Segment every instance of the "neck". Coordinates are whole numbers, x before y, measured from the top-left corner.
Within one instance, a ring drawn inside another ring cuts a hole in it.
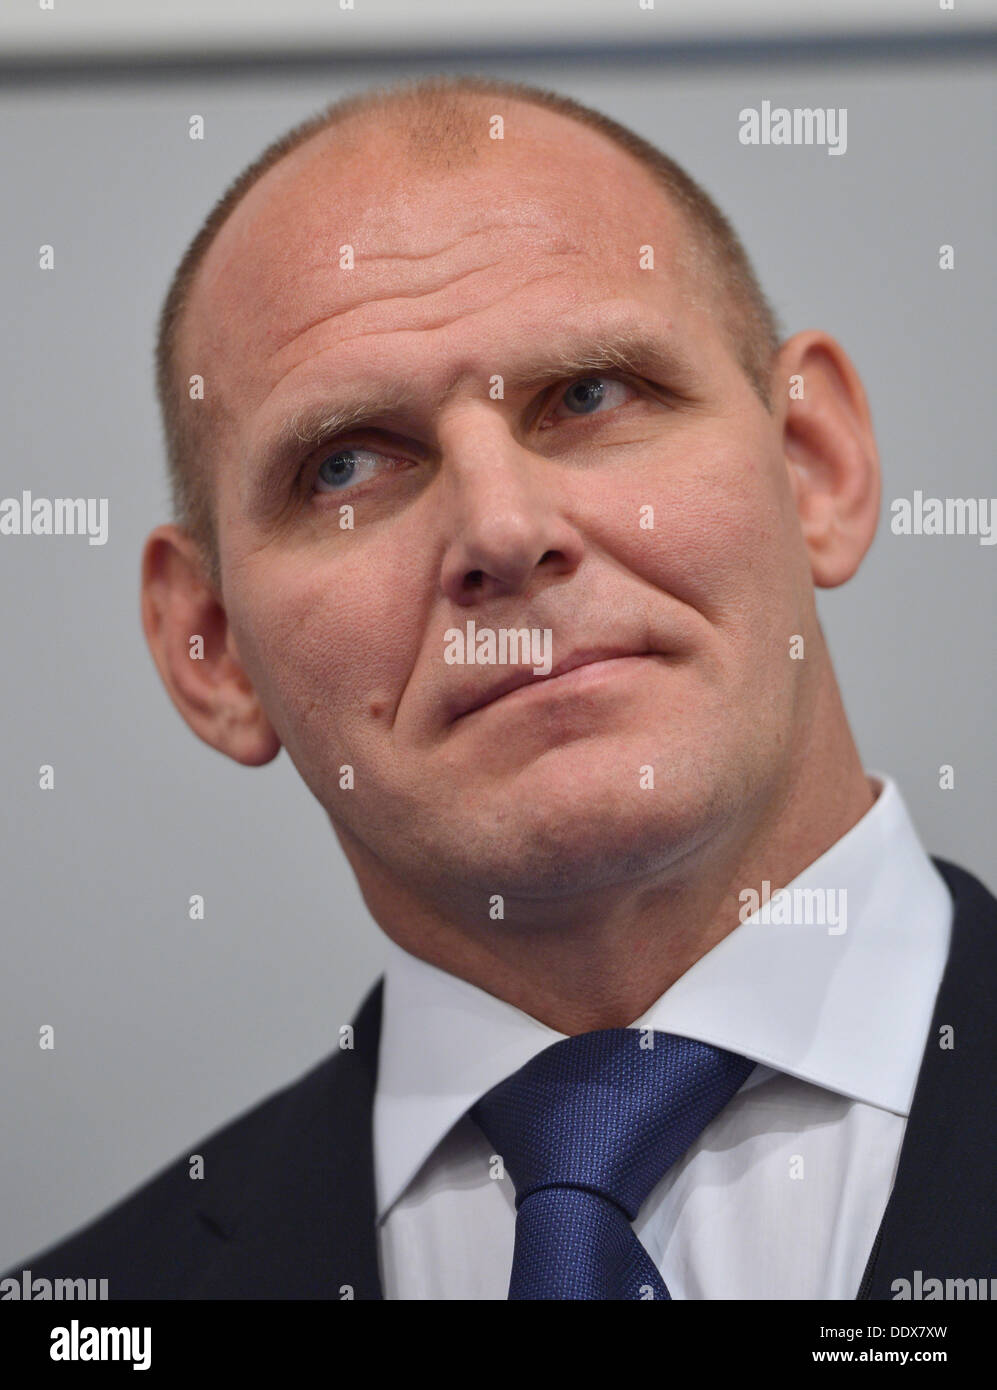
[[[834,677],[825,686],[808,729],[779,785],[767,787],[764,804],[748,819],[725,825],[659,875],[586,894],[576,902],[560,898],[544,924],[523,928],[500,922],[483,931],[479,919],[472,926],[415,896],[406,885],[384,875],[352,837],[338,831],[371,912],[388,936],[405,950],[511,1004],[555,1030],[566,1035],[632,1024],[683,974],[740,923],[741,890],[769,881],[772,891],[785,886],[847,832],[875,802],[848,726]]]

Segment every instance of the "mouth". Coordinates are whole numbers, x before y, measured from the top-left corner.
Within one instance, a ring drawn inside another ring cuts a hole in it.
[[[612,662],[631,661],[652,655],[649,651],[616,647],[612,648],[577,650],[554,665],[549,673],[537,675],[528,667],[516,669],[483,688],[479,682],[474,689],[458,690],[448,708],[448,721],[451,725],[521,689],[554,683],[586,668],[599,666]]]

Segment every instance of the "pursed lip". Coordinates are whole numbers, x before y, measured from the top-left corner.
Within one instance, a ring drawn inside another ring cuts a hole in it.
[[[447,703],[448,723],[452,723],[522,687],[552,680],[580,667],[614,659],[649,655],[647,649],[613,646],[614,647],[577,649],[553,665],[549,673],[537,676],[529,666],[521,666],[509,671],[501,678],[484,685],[479,681],[456,689]]]

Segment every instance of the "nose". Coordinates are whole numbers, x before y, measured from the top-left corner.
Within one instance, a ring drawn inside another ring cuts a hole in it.
[[[557,466],[518,443],[505,422],[486,409],[470,407],[438,433],[443,454],[441,478],[447,540],[441,566],[441,587],[446,596],[458,606],[473,606],[487,598],[527,592],[539,571],[550,578],[571,574],[581,562],[583,551],[582,537],[563,509],[563,496],[559,494]]]

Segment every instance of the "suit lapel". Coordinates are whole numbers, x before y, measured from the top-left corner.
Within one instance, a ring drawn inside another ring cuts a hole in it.
[[[894,1281],[906,1280],[916,1288],[918,1278],[978,1278],[992,1274],[997,1228],[993,1205],[993,1159],[997,1134],[992,1097],[997,1038],[993,995],[997,978],[997,901],[975,877],[942,860],[934,861],[952,893],[955,906],[951,943],[903,1142],[893,1189],[857,1298],[894,1299]]]
[[[382,1299],[377,1260],[372,1124],[384,981],[378,981],[363,1003],[353,1023],[354,1047],[334,1054],[288,1090],[268,1118],[266,1132],[231,1158],[233,1180],[200,1215],[214,1252],[189,1298],[324,1299]],[[222,1153],[213,1163],[226,1163],[229,1155]]]

